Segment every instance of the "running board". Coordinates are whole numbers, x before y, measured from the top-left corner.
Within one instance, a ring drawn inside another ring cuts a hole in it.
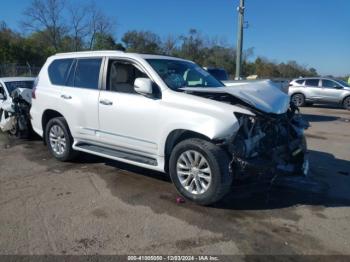
[[[79,143],[74,147],[78,150],[81,149],[82,151],[87,152],[94,154],[101,155],[106,157],[110,157],[122,159],[126,160],[140,163],[153,166],[157,166],[157,160],[152,158],[139,155],[123,151],[113,149],[97,145],[87,143],[83,142],[85,143]]]

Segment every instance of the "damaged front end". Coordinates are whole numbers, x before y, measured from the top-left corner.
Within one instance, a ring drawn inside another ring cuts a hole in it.
[[[279,174],[302,175],[307,175],[308,171],[308,162],[306,158],[306,153],[307,147],[304,134],[304,130],[308,127],[308,123],[304,122],[300,116],[298,108],[292,103],[286,113],[282,114],[268,114],[256,111],[254,116],[235,113],[240,125],[240,129],[230,140],[228,144],[228,152],[232,155],[231,170],[236,177],[241,178],[258,174],[267,174],[274,175]]]

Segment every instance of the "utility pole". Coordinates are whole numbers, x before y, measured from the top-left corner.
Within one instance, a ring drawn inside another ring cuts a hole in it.
[[[236,57],[236,70],[235,79],[238,80],[240,79],[241,75],[242,60],[243,44],[244,17],[245,5],[244,0],[240,0],[240,4],[238,8],[237,7],[238,15],[238,19],[237,38]]]

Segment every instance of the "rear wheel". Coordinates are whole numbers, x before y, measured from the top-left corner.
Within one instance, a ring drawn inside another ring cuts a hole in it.
[[[305,96],[302,94],[294,94],[293,96],[292,94],[291,100],[296,106],[301,107],[305,105]]]
[[[69,161],[73,159],[77,156],[77,152],[73,150],[72,146],[73,142],[73,139],[70,133],[67,123],[63,117],[59,117],[50,120],[46,126],[45,133],[46,142],[50,151],[55,158],[63,162]]]
[[[170,175],[173,182],[180,194],[184,196],[184,197],[201,205],[209,205],[215,203],[228,193],[232,182],[232,176],[230,175],[229,168],[230,161],[226,153],[219,147],[207,141],[200,139],[188,139],[175,146],[170,158]]]
[[[348,97],[346,97],[343,102],[343,106],[345,109],[350,110],[350,96]]]

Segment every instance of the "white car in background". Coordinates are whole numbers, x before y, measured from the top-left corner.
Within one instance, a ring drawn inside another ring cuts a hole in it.
[[[267,82],[257,85],[247,84],[233,88],[228,88],[195,63],[178,58],[152,55],[135,54],[113,51],[98,51],[60,54],[48,58],[39,75],[33,94],[31,113],[33,129],[43,138],[53,156],[61,161],[69,161],[80,151],[120,161],[141,167],[168,173],[180,194],[198,204],[209,205],[219,200],[229,191],[233,180],[265,173],[306,174],[308,165],[305,157],[306,147],[304,133],[304,125],[287,95]]]
[[[295,105],[299,106],[311,105],[314,103],[335,103],[340,105],[346,109],[350,111],[350,85],[344,81],[336,79],[331,78],[319,77],[310,77],[308,78],[301,78],[295,79],[290,83],[289,92],[291,99]]]
[[[34,84],[35,78],[29,77],[7,77],[5,78],[0,78],[0,129],[4,132],[9,132],[14,135],[21,135],[21,133],[27,133],[28,129],[30,129],[29,124],[29,112],[31,101],[31,97],[32,89]]]

